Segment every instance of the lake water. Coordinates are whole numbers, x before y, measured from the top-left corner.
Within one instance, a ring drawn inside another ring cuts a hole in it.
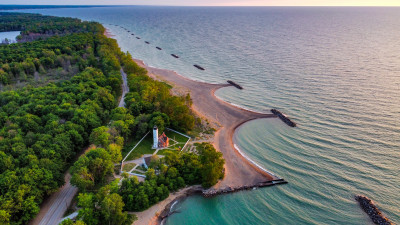
[[[9,32],[0,32],[0,43],[4,42],[6,38],[7,39],[9,40],[9,43],[14,43],[16,42],[16,38],[20,33],[20,31],[13,31]]]
[[[206,199],[196,196],[179,203],[174,207],[180,211],[169,218],[166,224],[373,224],[354,200],[354,194],[363,194],[373,199],[384,213],[395,223],[400,223],[400,12],[400,8],[292,7],[151,7],[139,6],[103,8],[26,10],[50,15],[75,17],[102,22],[112,32],[123,50],[155,67],[170,69],[193,79],[214,83],[224,82],[228,79],[234,80],[244,87],[242,91],[232,88],[220,89],[216,94],[227,101],[256,111],[267,111],[271,108],[278,108],[299,124],[297,128],[290,128],[277,119],[263,119],[244,124],[235,134],[235,141],[246,154],[259,164],[288,181],[290,184]],[[197,63],[207,70],[201,72],[192,65]],[[130,30],[135,36],[120,27],[108,24],[117,24]],[[170,53],[180,55],[180,59],[171,58]],[[163,51],[156,50],[156,46],[162,47]],[[150,41],[150,46],[143,42]]]

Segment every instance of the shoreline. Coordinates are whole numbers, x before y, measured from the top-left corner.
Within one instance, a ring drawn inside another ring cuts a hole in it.
[[[133,58],[132,60],[136,62],[140,66],[144,68],[148,71],[148,76],[159,81],[166,82],[172,86],[172,91],[179,93],[190,93],[192,97],[193,90],[183,85],[179,82],[173,82],[172,79],[166,79],[168,75],[184,82],[189,82],[201,86],[208,86],[209,92],[215,102],[234,108],[237,111],[242,111],[251,114],[253,117],[242,120],[226,131],[224,130],[227,135],[228,142],[236,158],[236,162],[239,158],[241,164],[249,165],[254,170],[251,172],[262,174],[262,178],[256,182],[252,181],[242,180],[242,184],[234,186],[235,182],[223,182],[229,175],[230,177],[235,176],[229,172],[229,168],[225,165],[225,176],[223,180],[218,182],[217,184],[210,188],[216,190],[231,187],[235,187],[248,184],[252,185],[256,183],[281,179],[281,178],[251,160],[247,159],[248,156],[238,151],[234,142],[234,134],[237,129],[244,124],[255,119],[272,118],[278,118],[274,115],[250,110],[247,109],[223,100],[215,95],[215,91],[221,88],[229,87],[233,86],[229,84],[214,84],[192,80],[174,71],[170,70],[157,68],[146,65],[143,60]],[[154,213],[152,218],[147,218],[141,217],[133,224],[151,224],[158,225],[167,218],[160,219],[161,213],[169,212],[172,206],[176,201],[180,201],[197,193],[193,193],[189,195],[185,194],[180,195],[173,199],[166,205],[164,201],[160,204],[165,207],[160,214]],[[197,101],[193,100],[193,105],[192,109],[195,114],[212,122],[220,123],[213,117],[195,107]],[[219,145],[220,141],[218,140],[221,130],[229,128],[221,125],[216,132],[214,136],[214,140],[211,143],[217,150],[221,152]],[[224,158],[227,162],[227,159],[224,154]],[[159,204],[158,202],[155,206]]]
[[[234,139],[234,133],[240,126],[249,121],[265,118],[276,118],[278,117],[270,113],[256,112],[223,100],[215,95],[215,91],[222,88],[229,87],[233,87],[233,85],[228,83],[220,84],[214,84],[190,79],[172,70],[162,69],[148,66],[143,60],[132,58],[133,61],[148,71],[147,75],[155,80],[168,83],[172,86],[171,92],[176,95],[180,95],[190,93],[193,103],[191,110],[198,116],[218,126],[217,130],[214,135],[214,139],[210,142],[216,149],[222,153],[225,160],[225,177],[208,190],[218,190],[241,187],[276,180],[280,178],[251,160],[247,159],[245,154],[238,151],[235,146]],[[188,190],[193,190],[194,186],[190,186],[173,193],[166,199],[141,212],[134,212],[138,217],[134,224],[144,225],[145,224],[158,224],[162,223],[161,216],[169,213],[171,207],[177,200],[181,200],[195,193],[187,194]],[[107,28],[103,34],[110,38],[115,37]]]
[[[233,129],[233,133],[230,135],[232,143],[233,148],[238,155],[240,157],[246,162],[252,166],[257,170],[262,173],[267,173],[266,175],[271,177],[271,179],[282,179],[275,175],[270,175],[271,172],[256,163],[252,162],[252,160],[248,160],[245,156],[249,157],[248,156],[238,151],[235,146],[234,139],[234,132],[244,124],[250,121],[258,119],[277,118],[277,116],[270,114],[255,111],[247,109],[223,100],[215,95],[215,91],[222,88],[227,87],[233,86],[229,84],[215,84],[199,81],[192,80],[180,74],[175,71],[171,70],[157,68],[146,65],[143,60],[133,58],[133,60],[140,66],[144,68],[148,71],[148,76],[154,79],[161,81],[168,81],[161,78],[160,79],[160,75],[154,73],[150,73],[149,69],[156,70],[163,70],[164,72],[171,73],[183,79],[201,84],[211,85],[215,85],[220,86],[213,89],[212,92],[213,97],[218,101],[222,103],[227,104],[240,110],[246,111],[252,113],[259,114],[260,117],[250,119],[243,121],[236,125]],[[213,118],[208,117],[202,113],[192,108],[198,116],[201,116],[209,120]],[[171,85],[175,88],[181,89],[185,87],[176,87],[176,84],[172,82]],[[210,143],[215,147],[214,141]],[[218,135],[214,135],[214,139],[215,137]],[[267,117],[262,117],[265,115]],[[217,129],[216,133],[219,131]],[[222,127],[218,128],[221,129]],[[190,89],[189,92],[190,94]]]
[[[192,82],[195,82],[208,85],[218,85],[222,87],[215,89],[213,93],[213,94],[216,99],[239,109],[254,113],[263,114],[270,114],[268,109],[268,113],[266,113],[246,108],[242,106],[227,101],[215,95],[215,91],[224,87],[232,87],[232,85],[228,83],[224,84],[218,84],[210,83],[203,81],[193,80],[180,74],[174,70],[164,69],[159,68],[147,65],[144,61],[140,59],[132,58],[132,60],[138,64],[140,66],[147,69],[149,68],[157,70],[164,70],[164,71],[169,73],[173,73],[183,79],[185,79]],[[164,82],[167,80],[163,80],[159,75],[155,74],[149,74],[147,75],[154,79],[160,81]],[[190,92],[190,89],[186,91]],[[278,118],[276,115],[274,118]],[[173,82],[172,85],[174,85]],[[179,87],[182,88],[184,87]]]

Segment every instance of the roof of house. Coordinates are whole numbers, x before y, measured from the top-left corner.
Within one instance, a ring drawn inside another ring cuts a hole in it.
[[[159,136],[159,141],[164,141],[165,142],[168,138],[163,131],[162,135]]]

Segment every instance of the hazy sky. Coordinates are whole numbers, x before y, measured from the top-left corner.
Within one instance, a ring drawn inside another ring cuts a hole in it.
[[[194,6],[198,5],[215,6],[400,6],[400,0],[0,0],[0,4],[19,4],[28,5],[26,4],[34,5],[38,4],[57,5],[64,5],[68,4],[77,5],[83,4],[88,5],[139,5],[171,5]]]

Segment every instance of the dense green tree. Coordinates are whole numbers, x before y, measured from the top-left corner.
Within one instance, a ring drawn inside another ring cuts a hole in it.
[[[221,152],[217,152],[213,146],[211,144],[207,143],[201,143],[197,148],[199,152],[200,158],[200,160],[202,164],[202,168],[201,172],[202,176],[202,185],[205,187],[210,187],[215,184],[216,184],[218,180],[223,178],[224,174],[224,160]]]
[[[100,202],[101,208],[101,213],[104,217],[104,220],[105,224],[120,225],[124,224],[127,220],[128,216],[126,212],[124,213],[123,211],[124,203],[121,196],[116,193],[113,193],[108,195]]]
[[[111,142],[111,134],[107,131],[109,131],[109,128],[108,128],[104,126],[93,129],[93,130],[90,136],[90,142],[98,146],[104,147],[109,145]]]
[[[96,225],[101,225],[105,224],[114,225],[127,225],[132,223],[135,217],[127,214],[127,212],[122,212],[125,205],[120,195],[114,192],[113,191],[112,184],[101,188],[97,194],[91,193],[83,193],[79,194],[78,199],[78,205],[80,208],[77,218],[81,220],[87,224]]]
[[[91,150],[86,154],[78,159],[71,168],[70,172],[72,176],[71,179],[71,184],[75,186],[84,191],[92,189],[97,185],[104,183],[104,182],[108,175],[111,175],[113,172],[114,165],[110,154],[104,149],[100,148],[96,148]]]
[[[10,214],[8,212],[4,210],[0,210],[0,224],[9,224],[10,220]]]
[[[107,150],[111,157],[112,162],[116,163],[121,162],[122,158],[122,153],[121,155],[122,147],[120,145],[113,143],[109,145],[106,150]]]

